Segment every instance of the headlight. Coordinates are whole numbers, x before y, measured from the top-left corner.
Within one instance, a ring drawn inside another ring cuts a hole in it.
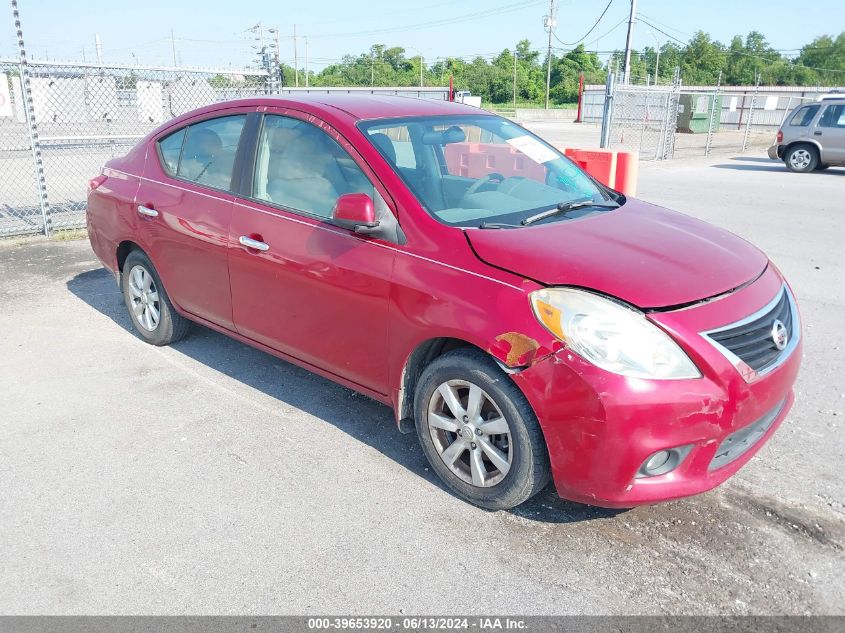
[[[529,295],[536,318],[553,334],[567,344],[570,349],[602,369],[628,377],[671,379],[700,378],[701,374],[694,364],[678,345],[664,332],[652,323],[640,312],[593,293],[575,289],[552,288],[535,291]]]

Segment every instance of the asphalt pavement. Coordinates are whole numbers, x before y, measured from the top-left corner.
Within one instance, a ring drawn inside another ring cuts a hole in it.
[[[844,169],[809,175],[792,174],[758,154],[731,158],[642,164],[639,196],[724,226],[764,248],[792,282],[802,311],[806,338],[796,406],[779,432],[739,474],[718,490],[690,499],[627,511],[603,510],[561,501],[551,489],[513,512],[485,512],[454,498],[434,477],[412,435],[399,435],[387,407],[209,330],[197,328],[189,338],[169,348],[153,348],[135,336],[113,279],[97,262],[86,241],[6,240],[0,243],[0,587],[0,614],[688,614],[845,614],[845,343]]]

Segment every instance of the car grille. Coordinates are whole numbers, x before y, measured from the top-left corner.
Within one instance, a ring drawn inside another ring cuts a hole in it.
[[[738,430],[725,438],[718,448],[709,466],[711,471],[727,465],[740,457],[757,444],[771,427],[781,411],[786,401],[785,398],[773,409],[763,417],[751,424]]]
[[[800,336],[800,327],[794,301],[785,285],[772,302],[753,315],[736,323],[703,333],[723,353],[728,357],[747,380],[760,376],[777,367],[794,350]],[[781,340],[781,347],[777,345],[775,329],[778,322],[784,327],[779,332],[785,335],[785,341]]]

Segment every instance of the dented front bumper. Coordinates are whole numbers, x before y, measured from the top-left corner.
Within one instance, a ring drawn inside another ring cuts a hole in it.
[[[772,435],[789,412],[793,401],[792,388],[800,366],[801,347],[800,343],[778,368],[751,383],[700,333],[744,317],[771,301],[784,281],[772,267],[762,277],[749,286],[723,298],[686,309],[650,315],[652,319],[673,335],[702,371],[703,378],[683,380],[649,380],[628,378],[600,370],[565,348],[512,376],[532,405],[538,417],[548,445],[554,482],[561,498],[606,507],[626,507],[654,503],[697,494],[718,486],[743,466]],[[678,466],[666,474],[642,476],[642,465],[658,451],[681,447],[683,456]]]

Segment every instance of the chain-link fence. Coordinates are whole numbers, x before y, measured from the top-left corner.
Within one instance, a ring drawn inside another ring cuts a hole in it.
[[[616,149],[639,151],[641,159],[652,160],[671,158],[674,153],[675,127],[677,118],[679,93],[676,87],[651,87],[625,85],[614,88],[610,119],[609,146]]]
[[[38,233],[85,226],[86,184],[110,158],[123,155],[137,140],[168,119],[200,106],[219,101],[264,94],[271,90],[272,84],[266,73],[254,70],[217,70],[139,67],[91,64],[30,62],[23,67],[18,60],[0,59],[0,161],[4,176],[0,183],[0,237]]]
[[[612,148],[638,151],[642,160],[657,160],[678,157],[707,156],[714,152],[742,152],[752,149],[763,149],[772,143],[778,129],[792,110],[803,102],[811,101],[833,89],[821,87],[759,87],[681,86],[679,82],[673,85],[659,86],[617,85],[613,88],[611,105],[608,112],[609,122],[608,146]],[[584,93],[582,120],[587,123],[603,121],[605,86],[588,86]]]

